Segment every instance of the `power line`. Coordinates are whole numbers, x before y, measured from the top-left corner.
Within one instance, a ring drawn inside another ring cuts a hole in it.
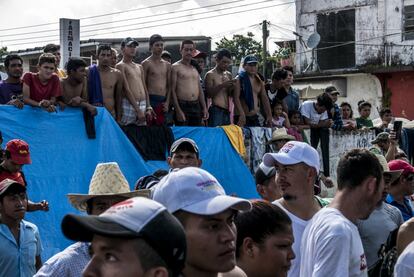
[[[191,16],[222,11],[223,10],[233,9],[252,5],[261,4],[268,2],[278,1],[276,0],[268,0],[264,1],[252,3],[219,9],[214,10],[206,12],[201,12],[189,15],[185,15],[186,17]],[[54,35],[38,36],[34,37],[14,39],[2,40],[2,42],[19,41],[26,41],[32,39],[50,38],[59,36],[59,33]],[[211,5],[174,12],[161,14],[162,15],[170,14],[175,13],[200,9],[221,5],[226,4],[230,4],[241,1],[232,1],[224,3]],[[157,22],[169,20],[184,17],[182,16],[177,16],[169,18],[157,20],[152,20],[144,22],[139,22],[135,24],[138,25]],[[124,27],[129,27],[132,25],[128,24],[129,25],[124,25],[108,27],[103,30],[114,29]],[[93,29],[80,32],[83,34],[102,30],[101,28],[99,29]],[[52,30],[48,30],[46,31],[31,32],[34,33],[48,32]],[[155,15],[150,15],[141,18],[153,17]],[[106,23],[98,23],[99,26]],[[125,22],[132,19],[126,19]],[[284,2],[283,5],[287,5]],[[27,34],[32,34],[30,33],[24,33]],[[107,23],[112,23],[111,21]],[[278,4],[277,6],[282,5]],[[120,22],[122,21],[117,21]],[[57,31],[59,30],[54,30]]]
[[[177,1],[160,4],[155,5],[142,8],[131,9],[127,10],[109,13],[98,15],[80,18],[78,19],[84,20],[112,15],[117,14],[126,13],[139,10],[145,9],[149,9],[164,6],[181,3],[186,2],[191,0],[179,0],[181,1]],[[0,31],[7,31],[20,29],[24,29],[28,28],[45,26],[54,24],[58,24],[60,22],[48,22],[50,23],[46,23],[34,25],[24,26],[11,28],[5,29],[0,29]]]
[[[146,28],[150,28],[176,24],[195,21],[217,17],[241,13],[249,12],[266,8],[270,8],[278,6],[291,4],[295,2],[286,2],[284,3],[276,4],[276,5],[260,7],[256,8],[252,8],[244,10],[227,13],[220,14],[215,16],[211,16],[192,19],[186,19],[181,21],[164,23],[162,24],[158,24],[137,28],[120,30],[116,31],[103,33],[99,34],[90,35],[90,37],[95,37],[93,36],[101,35],[117,33],[138,30]],[[276,1],[277,0],[265,0],[267,1],[257,2],[253,4],[238,5],[237,7],[231,7],[221,9],[217,9],[212,11],[195,14],[187,15],[188,16],[194,16],[194,15],[210,13],[225,10],[243,7],[253,5]],[[145,22],[137,23],[138,24],[143,24],[168,20],[172,20],[174,19],[181,18],[184,16],[177,16],[179,17],[174,17],[166,19],[160,20],[154,20]],[[22,39],[6,40],[2,42],[11,41],[34,39],[51,37],[55,37],[57,35],[49,35],[51,36],[35,37]],[[89,30],[82,32],[82,36],[86,32],[97,31],[118,28],[122,26],[118,26],[116,27],[111,27],[103,29]],[[10,44],[9,46],[24,44],[37,43],[42,43],[42,40],[37,42],[30,42],[15,44]]]
[[[214,4],[200,7],[176,11],[162,13],[160,14],[156,14],[156,16],[160,16],[173,14],[178,13],[185,12],[202,9],[222,5],[231,4],[237,2],[241,2],[239,1],[232,1],[223,3],[218,4]],[[114,21],[110,21],[91,24],[85,25],[81,25],[81,28],[96,26],[115,23],[137,20],[154,17],[153,13],[150,15],[145,16],[138,18],[131,18],[119,20],[115,22]],[[14,34],[10,34],[2,35],[2,37],[18,36],[25,35],[42,33],[49,32],[57,32],[60,30],[58,29],[54,29],[52,30],[46,30],[36,31],[24,33]],[[49,36],[37,37],[34,38],[39,38],[52,37],[52,35]],[[126,25],[124,25],[120,26],[115,26],[111,28],[123,27]],[[100,29],[96,29],[92,30],[85,30],[88,31],[93,31],[98,30]],[[137,24],[142,24],[147,22],[140,23],[142,22],[135,23]],[[252,3],[254,4],[259,3],[261,2],[255,2],[257,3]],[[155,21],[150,21],[153,22]]]

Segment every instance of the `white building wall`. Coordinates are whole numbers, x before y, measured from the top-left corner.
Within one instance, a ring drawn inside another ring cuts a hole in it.
[[[348,9],[355,9],[355,21],[356,61],[356,67],[368,64],[375,65],[408,65],[414,63],[414,57],[413,52],[414,40],[403,41],[403,20],[404,0],[299,0],[296,5],[297,13],[297,32],[302,36],[305,41],[316,29],[317,14],[332,12]],[[296,68],[298,72],[302,72],[310,62],[311,56],[311,52],[307,49],[297,40]]]

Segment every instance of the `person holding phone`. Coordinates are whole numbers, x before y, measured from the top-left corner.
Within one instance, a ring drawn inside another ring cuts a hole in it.
[[[404,152],[398,147],[398,141],[396,137],[396,133],[393,131],[389,132],[391,133],[385,132],[383,132],[379,133],[375,139],[371,141],[372,146],[369,150],[373,153],[375,154],[384,156],[386,158],[387,162],[394,160],[396,155],[400,152]]]

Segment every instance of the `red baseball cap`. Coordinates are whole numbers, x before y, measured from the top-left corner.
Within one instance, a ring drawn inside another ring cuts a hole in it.
[[[29,151],[29,146],[25,141],[18,139],[14,139],[9,141],[6,145],[6,150],[10,153],[11,159],[14,163],[22,165],[23,164],[31,164],[30,152]]]
[[[414,173],[414,167],[413,167],[408,163],[402,160],[393,160],[389,162],[388,163],[389,169],[394,171],[395,170],[403,170],[403,174]]]

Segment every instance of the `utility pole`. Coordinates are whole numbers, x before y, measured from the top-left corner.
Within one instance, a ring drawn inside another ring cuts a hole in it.
[[[267,26],[270,22],[263,20],[262,25],[262,30],[263,48],[262,58],[263,62],[263,75],[266,80],[266,74],[267,56],[267,39],[269,36],[269,32],[267,28],[269,26]]]

